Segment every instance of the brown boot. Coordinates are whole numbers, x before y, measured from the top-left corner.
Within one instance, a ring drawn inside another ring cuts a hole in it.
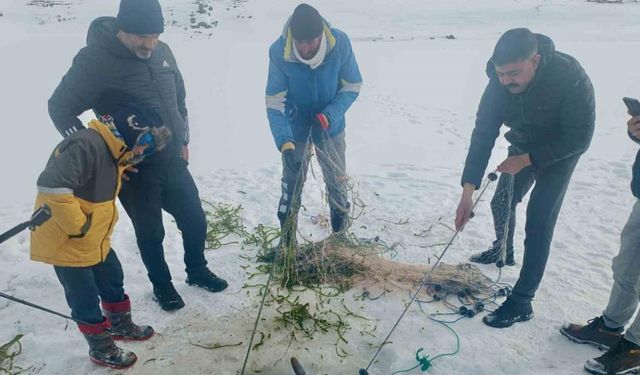
[[[143,341],[148,339],[154,335],[154,331],[152,327],[148,326],[139,326],[133,323],[131,315],[131,303],[129,297],[125,293],[125,300],[115,303],[109,303],[102,300],[102,307],[106,317],[111,322],[111,334],[114,340],[120,340]]]
[[[572,341],[583,344],[588,344],[596,347],[602,350],[606,350],[615,344],[621,339],[623,331],[623,327],[617,328],[610,328],[606,326],[603,317],[601,316],[589,320],[587,325],[580,325],[571,323],[563,325],[560,329],[560,333]]]
[[[619,342],[614,345],[605,353],[601,356],[587,361],[584,367],[587,372],[597,375],[613,375],[636,374],[640,371],[640,347],[633,343],[624,339],[624,336]]]

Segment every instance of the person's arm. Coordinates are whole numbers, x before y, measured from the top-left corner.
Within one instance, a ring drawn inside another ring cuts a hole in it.
[[[543,143],[532,144],[529,150],[529,157],[534,168],[538,169],[543,168],[570,157],[584,153],[588,149],[593,135],[595,122],[595,102],[593,88],[589,79],[585,76],[578,80],[569,87],[564,97],[561,109],[559,134]]]
[[[267,115],[271,131],[277,148],[282,152],[286,148],[294,148],[293,136],[285,115],[285,111],[288,89],[288,79],[274,55],[275,51],[270,51],[270,58],[268,78],[267,82],[265,100]]]
[[[461,180],[461,185],[469,184],[473,185],[477,190],[480,186],[482,181],[496,140],[500,133],[500,128],[503,122],[504,99],[505,100],[502,87],[497,81],[492,79],[485,89],[477,112],[475,126],[472,135]]]
[[[50,117],[57,129],[64,138],[85,127],[77,117],[87,110],[92,108],[100,96],[100,79],[98,76],[97,62],[93,60],[90,55],[90,50],[84,48],[76,55],[70,68],[61,81],[48,101],[48,110]]]
[[[53,221],[66,233],[72,237],[83,237],[87,232],[91,223],[91,218],[83,213],[79,202],[74,195],[74,191],[85,184],[92,174],[94,161],[92,156],[97,153],[83,144],[73,142],[63,144],[56,149],[52,158],[45,169],[38,178],[37,187],[39,195],[44,199],[44,203],[50,207]]]
[[[339,73],[339,91],[333,100],[320,113],[326,117],[327,123],[323,126],[330,127],[332,123],[338,122],[344,118],[346,112],[357,98],[360,92],[363,83],[359,68],[348,37],[344,36],[343,43],[341,47],[342,59],[342,64]]]

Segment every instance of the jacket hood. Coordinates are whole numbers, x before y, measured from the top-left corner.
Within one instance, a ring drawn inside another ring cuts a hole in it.
[[[284,60],[288,62],[300,62],[295,56],[293,50],[294,46],[293,42],[293,38],[290,26],[292,16],[290,16],[284,26],[283,31],[281,36],[284,41]],[[323,25],[324,23],[323,33],[325,34],[328,45],[327,46],[327,55],[332,51],[336,44],[336,39],[331,30],[331,26],[323,17]]]

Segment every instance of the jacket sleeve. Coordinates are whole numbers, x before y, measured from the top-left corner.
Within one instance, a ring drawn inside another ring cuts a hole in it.
[[[593,88],[589,78],[584,76],[571,85],[564,96],[560,117],[560,135],[539,144],[532,144],[529,150],[530,159],[535,169],[544,168],[567,158],[584,153],[589,147],[593,135],[595,124],[595,102]]]
[[[38,193],[50,208],[52,213],[52,220],[66,233],[71,236],[82,236],[87,232],[90,219],[82,211],[79,203],[74,194],[74,190],[84,185],[92,177],[94,163],[93,158],[94,152],[85,145],[75,142],[62,144],[56,149],[47,166],[38,179],[37,183]]]
[[[293,141],[293,136],[287,120],[285,116],[285,108],[288,90],[288,79],[278,62],[274,55],[275,51],[270,51],[270,58],[269,69],[265,100],[267,115],[271,131],[277,148],[280,150],[283,144]]]
[[[99,70],[96,62],[91,60],[88,48],[83,48],[76,56],[69,71],[64,76],[48,102],[48,109],[50,117],[56,127],[63,137],[65,137],[76,132],[84,127],[78,118],[78,116],[87,110],[92,108],[97,101],[100,95],[100,88]]]
[[[502,116],[504,103],[500,85],[496,80],[491,79],[484,92],[477,113],[475,126],[473,131],[462,177],[461,184],[469,183],[474,185],[478,189],[481,184],[496,140],[499,135],[503,120]]]
[[[345,36],[343,39],[343,44],[341,52],[343,56],[342,63],[339,73],[339,90],[335,98],[322,111],[329,121],[329,124],[341,121],[344,117],[346,112],[359,95],[362,85],[362,79],[349,38]]]
[[[182,74],[178,67],[175,57],[169,47],[167,45],[169,57],[171,60],[176,72],[175,76],[176,92],[177,98],[178,110],[184,119],[184,130],[183,145],[188,145],[190,141],[190,133],[188,115],[188,111],[186,105],[186,90]]]

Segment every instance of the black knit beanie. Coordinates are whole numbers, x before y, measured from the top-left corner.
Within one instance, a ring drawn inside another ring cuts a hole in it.
[[[293,37],[296,40],[310,40],[314,39],[322,34],[324,26],[322,18],[317,10],[308,4],[302,3],[296,7],[291,18],[290,26]]]
[[[121,0],[119,10],[117,17],[117,25],[120,30],[127,33],[141,35],[160,34],[164,32],[164,20],[161,7],[158,0]]]

